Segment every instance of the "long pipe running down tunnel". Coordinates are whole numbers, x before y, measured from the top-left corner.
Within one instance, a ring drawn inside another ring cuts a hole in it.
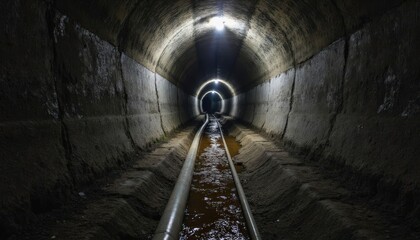
[[[352,0],[95,0],[2,0],[0,11],[0,239],[151,239],[173,190],[194,137],[203,120],[203,99],[215,94],[210,112],[216,111],[228,144],[242,144],[233,161],[242,168],[238,176],[263,239],[420,239],[420,27],[420,4],[419,0],[370,1]]]

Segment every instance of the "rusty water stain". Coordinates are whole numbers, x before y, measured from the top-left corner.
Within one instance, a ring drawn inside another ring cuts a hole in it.
[[[240,143],[237,140],[236,142],[236,138],[230,135],[226,135],[225,133],[224,137],[229,150],[229,152],[232,158],[239,154],[239,150],[241,147]]]
[[[183,229],[179,239],[249,239],[245,221],[237,194],[236,189],[231,173],[216,120],[211,117],[211,121],[208,125],[202,138],[197,156],[199,156],[196,161],[194,174],[187,207],[184,218]],[[237,142],[233,143],[234,138],[227,138],[228,147],[232,156],[238,154],[240,146]]]
[[[240,143],[238,141],[237,142],[235,137],[225,134],[224,137],[229,150],[229,152],[231,155],[232,159],[237,155],[239,154],[239,150],[241,147]],[[237,173],[241,173],[244,169],[244,167],[243,163],[238,162],[234,162]]]

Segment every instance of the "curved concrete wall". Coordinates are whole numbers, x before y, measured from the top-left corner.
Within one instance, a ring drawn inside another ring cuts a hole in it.
[[[0,49],[1,59],[7,59],[1,67],[0,88],[1,93],[0,138],[1,161],[0,174],[0,228],[5,236],[27,222],[33,213],[37,213],[58,205],[72,194],[79,185],[93,181],[108,170],[120,167],[136,149],[143,149],[192,118],[197,115],[196,107],[196,98],[188,95],[167,80],[128,57],[111,44],[85,29],[70,18],[52,9],[42,1],[34,1],[23,5],[18,1],[7,1],[1,16],[1,22],[8,22],[7,26],[1,27],[2,38],[0,44],[9,47]],[[19,18],[14,15],[24,16]]]
[[[201,49],[210,49],[212,28],[204,27],[218,10],[211,1],[197,2],[178,0],[172,5],[165,1],[104,1],[64,0],[53,1],[35,0],[31,1],[5,0],[0,11],[0,53],[2,63],[0,67],[0,190],[0,234],[7,234],[28,222],[32,215],[55,206],[70,196],[80,184],[91,182],[104,173],[123,164],[138,149],[146,149],[152,143],[199,113],[199,100],[183,91],[193,92],[214,69],[200,59],[210,56]],[[368,181],[361,181],[375,186],[372,191],[385,193],[387,189],[407,190],[407,195],[388,196],[392,199],[406,198],[408,205],[415,205],[410,199],[410,191],[419,185],[420,92],[418,60],[420,36],[419,2],[415,0],[377,1],[349,0],[289,1],[232,1],[224,10],[247,24],[245,28],[226,39],[234,45],[224,45],[218,58],[233,57],[238,61],[221,64],[231,73],[236,90],[243,92],[226,102],[226,112],[255,126],[329,164],[338,166]],[[222,51],[236,45],[238,53]]]
[[[416,15],[420,10],[420,4],[415,1],[406,1],[404,4],[374,19],[346,37],[339,39],[312,57],[293,68],[229,100],[229,106],[236,98],[238,110],[229,109],[228,113],[263,130],[308,153],[310,158],[323,159],[325,163],[343,167],[352,174],[364,178],[359,183],[373,186],[373,192],[380,192],[391,200],[411,201],[410,193],[420,182],[420,150],[419,146],[420,138],[420,71],[417,56],[420,52],[420,20]],[[396,194],[392,189],[398,189]]]

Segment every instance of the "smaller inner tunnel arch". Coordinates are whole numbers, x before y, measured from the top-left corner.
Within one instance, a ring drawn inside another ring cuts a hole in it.
[[[203,95],[200,99],[200,103],[199,104],[200,108],[200,112],[202,113],[204,112],[203,107],[203,101],[206,96],[210,94],[217,94],[215,95],[219,96],[221,103],[221,107],[220,112],[224,112],[225,108],[224,110],[225,105],[223,96],[218,91],[212,90],[210,91],[208,91],[205,93]]]
[[[202,84],[197,91],[196,94],[197,97],[200,97],[201,92],[202,93],[206,86],[207,86],[212,83],[217,84],[222,84],[226,86],[229,90],[232,96],[232,97],[236,95],[235,89],[233,87],[230,83],[224,80],[220,79],[211,79]],[[208,94],[207,92],[206,94]]]

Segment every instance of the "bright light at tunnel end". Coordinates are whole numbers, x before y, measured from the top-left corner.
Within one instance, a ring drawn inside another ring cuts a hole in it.
[[[225,27],[225,21],[223,17],[215,17],[210,20],[210,24],[218,31],[223,31]]]

